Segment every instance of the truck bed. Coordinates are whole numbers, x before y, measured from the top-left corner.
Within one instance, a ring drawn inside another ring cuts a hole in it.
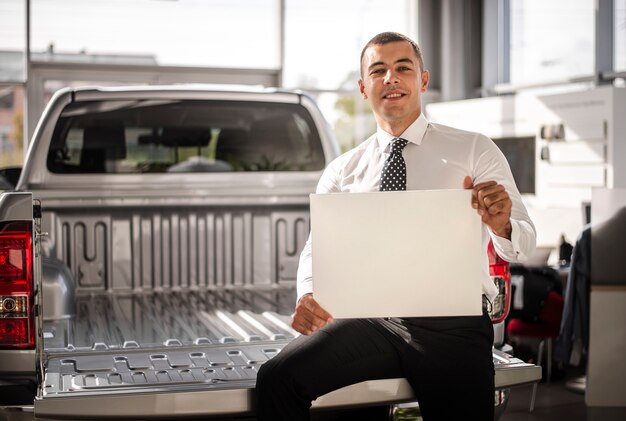
[[[257,370],[263,363],[281,350],[296,334],[289,326],[296,295],[294,280],[298,258],[308,232],[309,216],[301,203],[273,203],[271,211],[259,205],[241,208],[225,202],[216,206],[196,197],[193,208],[178,208],[175,203],[193,201],[188,197],[173,199],[153,197],[140,203],[107,201],[96,208],[81,190],[81,199],[45,199],[44,227],[56,241],[47,245],[49,254],[67,265],[70,275],[59,277],[74,280],[58,284],[76,286],[73,294],[47,294],[52,303],[71,302],[59,315],[44,322],[44,383],[35,404],[36,416],[63,419],[89,416],[105,418],[149,418],[189,416],[219,416],[254,412],[253,396]],[[414,401],[413,393],[405,379],[386,379],[352,385],[319,398],[312,404],[316,408],[335,408]],[[541,368],[494,351],[497,387],[501,389],[537,381],[541,376]]]
[[[243,286],[208,289],[155,291],[132,293],[95,293],[78,295],[76,299],[76,315],[64,320],[48,321],[44,323],[46,352],[80,352],[163,348],[215,344],[229,344],[290,339],[297,333],[289,326],[289,316],[293,310],[296,295],[294,286],[271,287],[267,286]]]
[[[76,317],[44,323],[46,374],[43,395],[35,404],[38,416],[70,417],[88,413],[94,416],[145,417],[241,414],[253,411],[253,392],[258,368],[287,344],[296,334],[289,325],[295,298],[294,286],[272,287],[242,287],[137,293],[100,293],[77,296]],[[404,378],[364,382],[338,390],[319,398],[313,407],[336,407],[415,400],[411,389]],[[494,351],[494,363],[496,367],[496,385],[499,389],[535,381],[541,376],[540,369],[498,351]]]

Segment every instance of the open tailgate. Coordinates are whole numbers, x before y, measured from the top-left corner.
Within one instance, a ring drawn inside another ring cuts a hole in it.
[[[214,310],[195,305],[192,310],[181,311],[180,300],[183,295],[165,295],[156,297],[152,294],[143,297],[89,296],[77,302],[78,316],[74,321],[55,321],[44,324],[46,347],[43,387],[35,402],[36,417],[56,418],[143,418],[243,414],[253,412],[253,394],[257,370],[266,361],[278,353],[296,334],[289,326],[289,318],[282,309],[264,310],[257,306],[248,306],[249,309],[229,312],[227,306],[213,305]],[[313,407],[341,407],[367,404],[404,402],[416,400],[406,379],[389,379],[364,382],[349,386],[322,396],[314,403]],[[495,380],[496,388],[500,389],[536,382],[541,378],[541,368],[494,350]],[[231,291],[211,292],[219,297],[219,302],[236,304],[241,309],[240,299],[249,302],[281,302],[281,297],[293,296],[293,291]],[[160,343],[160,346],[143,347],[144,342]],[[88,321],[88,325],[82,325],[79,320]],[[192,300],[198,297],[191,293]]]

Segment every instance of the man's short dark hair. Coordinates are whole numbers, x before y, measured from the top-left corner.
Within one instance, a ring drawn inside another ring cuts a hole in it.
[[[370,46],[375,45],[383,45],[394,42],[407,42],[410,44],[414,51],[418,60],[420,71],[424,70],[422,53],[417,43],[408,37],[402,34],[395,32],[383,32],[373,37],[364,47],[361,53],[360,59],[361,77],[363,76],[363,71],[362,67],[363,59],[365,52]]]

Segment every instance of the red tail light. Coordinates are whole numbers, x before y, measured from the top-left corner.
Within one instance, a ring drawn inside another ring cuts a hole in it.
[[[32,330],[31,321],[27,318],[12,318],[0,319],[0,343],[3,346],[14,346],[22,348],[34,345],[34,337],[31,338],[31,334]]]
[[[502,321],[507,317],[510,310],[511,292],[510,276],[509,263],[500,258],[497,254],[493,245],[492,241],[490,241],[488,247],[489,269],[490,275],[499,291],[498,296],[493,300],[492,307],[490,314],[492,323],[498,323]]]
[[[34,316],[33,259],[32,236],[32,224],[27,222],[10,222],[0,224],[0,347],[24,348],[33,347],[35,342]]]

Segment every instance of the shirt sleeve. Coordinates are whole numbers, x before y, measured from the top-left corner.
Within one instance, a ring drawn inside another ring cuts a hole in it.
[[[299,300],[302,296],[313,292],[312,277],[312,262],[311,235],[309,234],[307,241],[300,255],[299,263],[297,273],[297,300]],[[316,194],[324,193],[337,192],[341,191],[339,182],[341,174],[341,168],[337,160],[330,163],[321,176],[316,189]]]
[[[493,141],[485,136],[479,135],[476,140],[473,157],[474,165],[473,171],[475,184],[493,180],[504,186],[512,202],[511,219],[511,240],[496,235],[489,230],[490,235],[497,253],[500,257],[509,262],[523,262],[529,258],[536,246],[536,230],[522,201],[521,196],[513,178],[508,162],[503,154]]]

